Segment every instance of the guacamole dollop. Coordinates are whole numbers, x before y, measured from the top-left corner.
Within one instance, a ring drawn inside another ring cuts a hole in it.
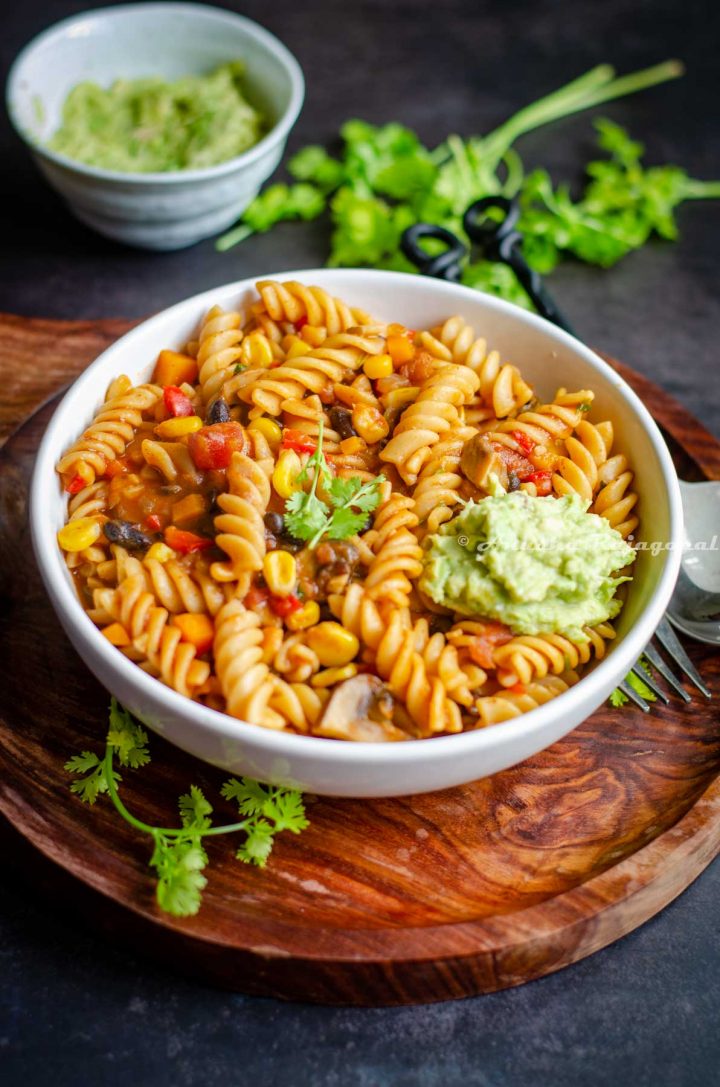
[[[468,503],[461,513],[430,536],[419,587],[434,601],[463,615],[490,618],[504,623],[518,634],[560,633],[576,640],[586,640],[581,628],[613,618],[622,607],[614,592],[628,576],[612,576],[635,559],[635,551],[604,518],[589,513],[580,496],[532,497],[516,491]]]
[[[246,100],[242,88],[243,62],[234,61],[220,66],[206,75],[187,76],[170,83],[156,77],[116,81],[106,89],[92,82],[80,82],[69,93],[63,105],[61,125],[48,142],[48,148],[91,166],[125,172],[162,172],[209,167],[230,159],[256,144],[264,132],[263,118]]]

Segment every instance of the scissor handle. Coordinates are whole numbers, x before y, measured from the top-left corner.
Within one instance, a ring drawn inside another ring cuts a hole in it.
[[[404,254],[418,269],[424,275],[453,282],[459,282],[462,262],[467,254],[467,247],[452,232],[443,227],[425,223],[417,223],[406,229],[401,238],[401,249]],[[444,251],[434,256],[430,255],[420,242],[427,239],[433,239],[441,242],[447,247]]]

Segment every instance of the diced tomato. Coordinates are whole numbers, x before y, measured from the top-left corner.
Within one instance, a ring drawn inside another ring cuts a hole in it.
[[[552,473],[548,471],[535,471],[519,476],[522,482],[534,483],[538,496],[547,496],[551,493],[552,487]]]
[[[74,495],[78,493],[88,485],[86,480],[81,475],[77,474],[67,483],[65,489],[67,493]]]
[[[534,465],[528,460],[526,456],[507,446],[497,442],[491,444],[508,472],[515,472],[518,477],[522,480],[529,474],[535,471]]]
[[[524,432],[518,430],[514,430],[510,432],[512,437],[523,450],[527,454],[531,453],[536,443]]]
[[[248,445],[243,426],[235,420],[203,427],[189,436],[188,442],[191,455],[196,466],[201,470],[224,469],[229,466],[233,452],[248,452]]]
[[[511,687],[507,689],[510,693],[518,695],[522,695],[526,693],[526,688],[524,684],[518,682]]]
[[[175,386],[165,386],[163,390],[163,398],[165,406],[170,415],[174,417],[187,417],[195,414],[195,410],[189,397],[179,388]]]
[[[160,517],[156,514],[149,515],[145,522],[146,528],[150,531],[158,531],[161,529],[162,525]]]
[[[302,602],[299,597],[294,594],[289,594],[288,596],[282,597],[271,595],[269,598],[269,603],[273,612],[281,618],[285,618],[302,607]]]
[[[511,640],[513,636],[511,631],[505,624],[498,622],[488,622],[483,625],[483,631],[475,636],[468,650],[471,660],[484,669],[493,668],[493,652],[496,647],[505,644]]]
[[[213,545],[213,540],[188,531],[179,529],[172,524],[165,529],[164,536],[166,544],[174,550],[182,554],[186,554],[201,550],[207,549]]]
[[[282,448],[289,449],[299,452],[314,453],[317,447],[315,442],[307,435],[297,429],[285,428],[282,434]]]
[[[294,323],[295,329],[298,333],[308,322],[308,316],[300,316]]]
[[[268,600],[270,596],[269,589],[257,586],[252,586],[242,601],[246,608],[250,609]]]

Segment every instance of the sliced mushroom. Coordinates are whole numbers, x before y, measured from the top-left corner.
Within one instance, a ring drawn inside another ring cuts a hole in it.
[[[477,434],[466,442],[463,447],[460,463],[461,470],[468,480],[480,489],[488,490],[490,474],[495,474],[504,490],[508,490],[508,475],[506,467],[501,457],[485,436]]]
[[[337,739],[369,742],[398,741],[410,738],[404,732],[394,726],[386,712],[392,703],[388,690],[378,676],[362,674],[345,681],[338,686],[331,697],[318,724],[314,730],[315,735]]]

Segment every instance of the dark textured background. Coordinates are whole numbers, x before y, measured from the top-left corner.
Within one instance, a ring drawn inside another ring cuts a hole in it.
[[[720,868],[716,865],[661,916],[615,946],[554,977],[509,992],[459,1003],[399,1010],[330,1010],[251,999],[201,988],[99,939],[14,872],[0,891],[0,1081],[10,1085],[171,1085],[252,1083],[360,1087],[453,1085],[572,1087],[712,1084],[720,1079],[718,908]],[[327,142],[347,116],[404,121],[433,144],[452,131],[468,134],[494,126],[519,106],[604,60],[625,72],[676,55],[689,67],[684,80],[603,109],[646,142],[651,162],[677,161],[697,177],[720,177],[717,130],[719,6],[709,0],[581,0],[573,5],[542,0],[357,0],[353,4],[302,0],[226,4],[262,21],[294,50],[306,72],[309,94],[290,149],[309,141]],[[36,174],[28,155],[0,117],[0,154],[5,214],[0,237],[0,309],[56,317],[139,316],[208,287],[247,275],[320,264],[327,246],[323,227],[289,224],[222,256],[208,243],[169,256],[135,252],[100,239],[73,220]],[[716,432],[720,432],[717,348],[720,204],[702,203],[680,210],[681,244],[652,244],[609,273],[570,264],[552,276],[552,289],[584,338],[659,380]],[[557,177],[577,180],[590,151],[590,119],[584,114],[529,136],[519,145],[527,164],[546,163]],[[27,0],[3,11],[2,68],[32,35],[85,5],[67,0]]]

